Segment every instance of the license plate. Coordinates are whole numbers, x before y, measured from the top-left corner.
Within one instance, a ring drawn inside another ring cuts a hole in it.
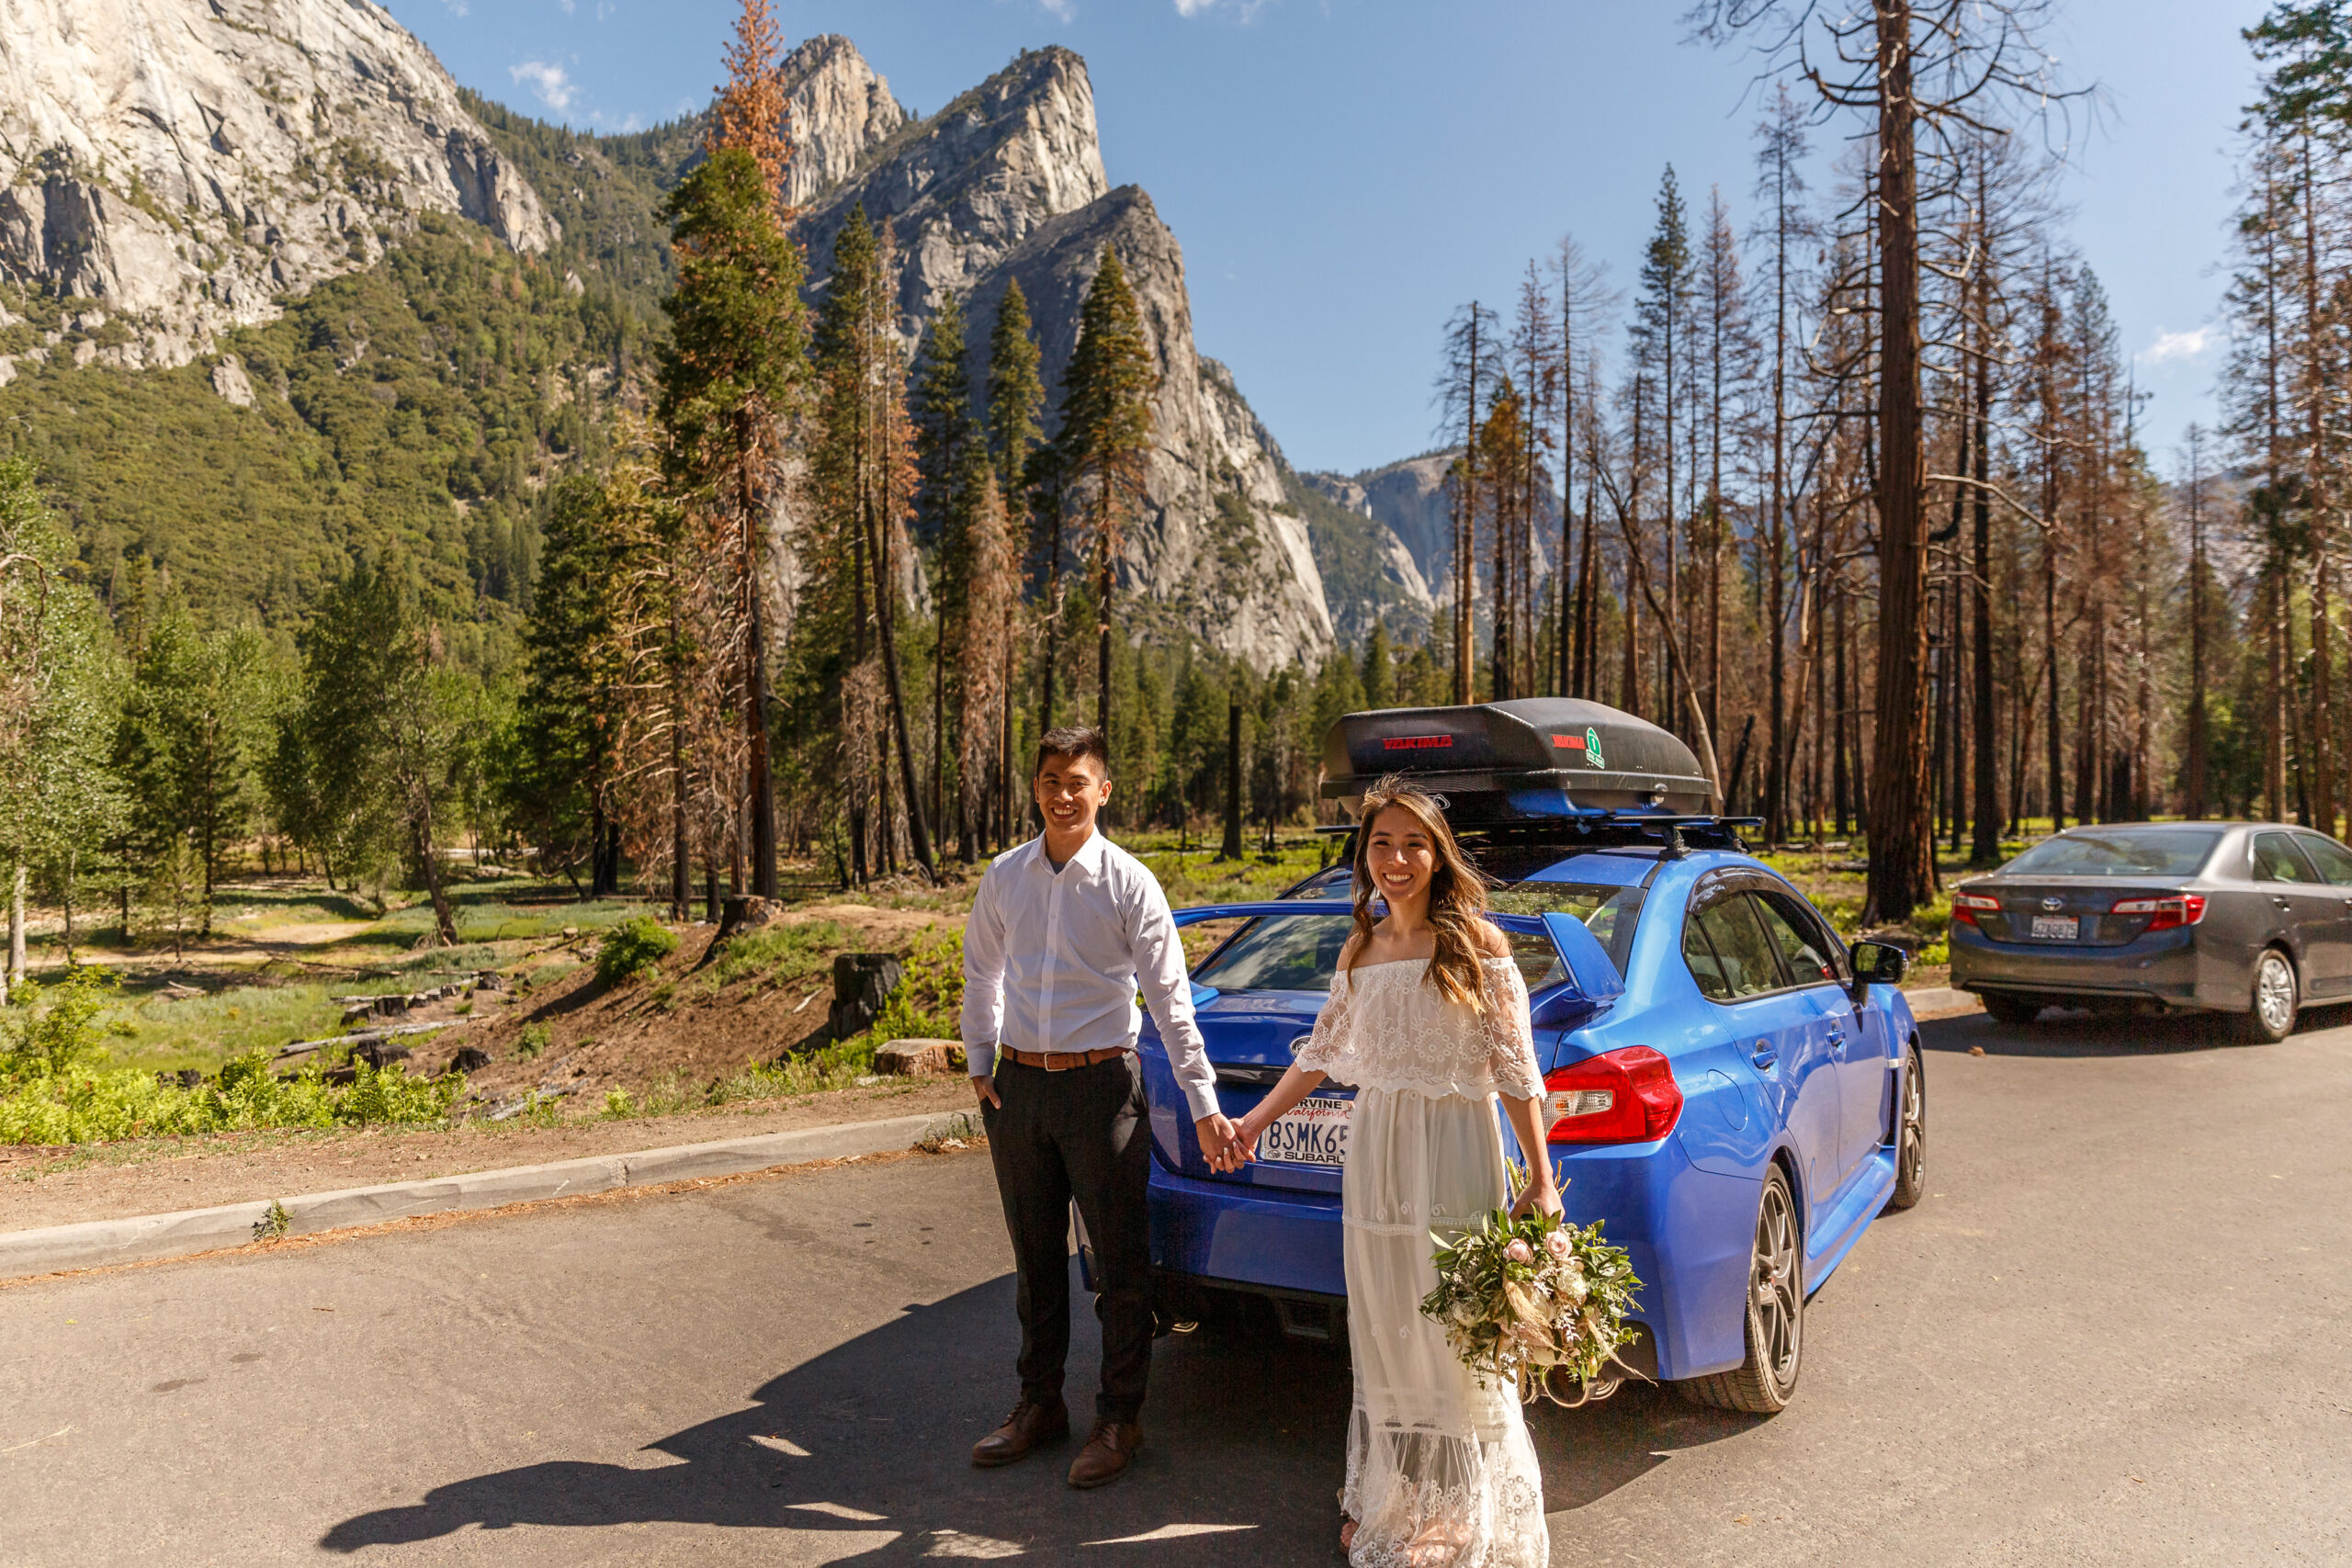
[[[2079,931],[2079,916],[2052,916],[2037,915],[2031,919],[2030,935],[2034,940],[2077,941]]]
[[[1256,1149],[1256,1158],[1277,1162],[1338,1168],[1345,1164],[1352,1101],[1333,1097],[1309,1096],[1267,1127],[1261,1134]]]

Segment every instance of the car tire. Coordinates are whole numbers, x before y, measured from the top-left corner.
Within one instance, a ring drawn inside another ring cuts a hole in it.
[[[1892,1212],[1913,1208],[1924,1194],[1924,1161],[1926,1136],[1927,1109],[1923,1059],[1917,1041],[1907,1046],[1904,1078],[1896,1111],[1895,1145],[1895,1186],[1886,1206]]]
[[[2243,1043],[2253,1044],[2275,1043],[2286,1039],[2294,1030],[2300,1003],[2299,981],[2294,965],[2287,953],[2275,947],[2265,949],[2256,956],[2249,1010],[2235,1021],[2235,1037]]]
[[[1984,1011],[1996,1023],[2007,1027],[2025,1027],[2036,1021],[2045,1004],[2040,998],[1996,992],[1985,992],[1981,998]]]
[[[1802,1229],[1787,1173],[1776,1163],[1769,1168],[1760,1200],[1744,1310],[1747,1360],[1735,1371],[1677,1382],[1676,1387],[1683,1396],[1700,1404],[1758,1415],[1776,1415],[1792,1400],[1801,1368],[1804,1304]]]

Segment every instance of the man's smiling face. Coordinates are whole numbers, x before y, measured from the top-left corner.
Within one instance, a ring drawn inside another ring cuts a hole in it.
[[[1048,832],[1057,839],[1081,839],[1093,828],[1097,815],[1110,795],[1112,784],[1100,761],[1091,757],[1046,755],[1033,783],[1034,795],[1047,825]]]

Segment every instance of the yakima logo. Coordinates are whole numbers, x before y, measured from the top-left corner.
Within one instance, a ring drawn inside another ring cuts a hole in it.
[[[1385,738],[1383,742],[1384,750],[1392,751],[1447,749],[1453,744],[1453,737],[1450,734],[1397,736]]]

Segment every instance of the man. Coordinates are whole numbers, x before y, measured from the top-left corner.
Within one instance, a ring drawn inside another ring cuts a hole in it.
[[[997,858],[982,878],[966,930],[962,1034],[1017,1262],[1021,1398],[1005,1423],[973,1448],[975,1465],[1006,1465],[1070,1431],[1061,1391],[1070,1331],[1067,1242],[1069,1204],[1074,1197],[1093,1250],[1103,1354],[1095,1425],[1068,1474],[1073,1487],[1098,1487],[1123,1473],[1143,1440],[1138,1422],[1153,1337],[1146,1190],[1152,1137],[1139,1058],[1137,987],[1150,1008],[1213,1168],[1236,1168],[1245,1154],[1216,1100],[1215,1079],[1193,1011],[1182,947],[1164,893],[1148,869],[1097,831],[1096,818],[1113,791],[1102,732],[1071,726],[1049,730],[1041,739],[1032,791],[1046,823],[1042,836]]]

